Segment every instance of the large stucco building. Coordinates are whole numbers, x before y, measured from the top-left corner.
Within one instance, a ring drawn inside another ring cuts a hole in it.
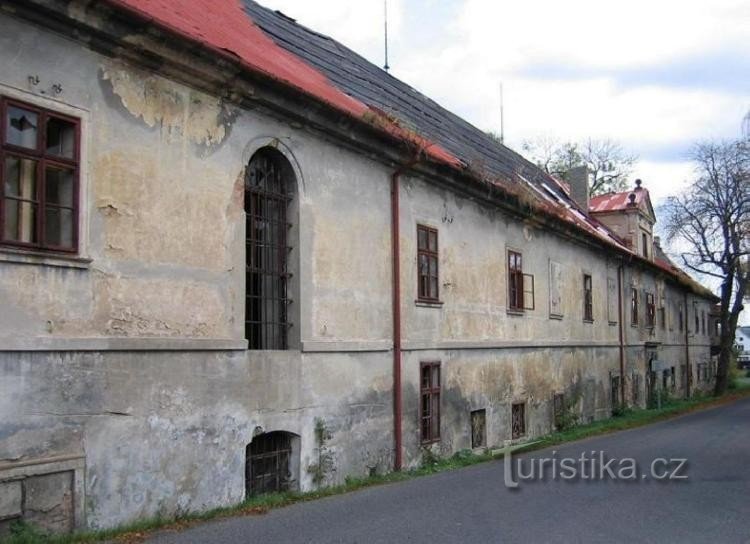
[[[276,488],[306,489],[419,463],[425,448],[440,456],[550,433],[558,411],[568,406],[584,420],[607,417],[621,404],[645,406],[655,386],[681,396],[711,380],[709,311],[714,297],[667,261],[652,233],[655,218],[645,187],[587,202],[585,179],[573,179],[572,188],[547,176],[520,156],[344,47],[250,1],[156,1],[0,0],[0,95],[2,99],[0,241],[0,530],[19,517],[60,532],[78,527],[108,527],[146,516],[208,509],[241,501],[249,494]]]

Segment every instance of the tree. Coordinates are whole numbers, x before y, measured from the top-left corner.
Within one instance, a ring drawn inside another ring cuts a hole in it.
[[[616,192],[626,190],[629,177],[637,160],[637,156],[627,153],[619,143],[609,139],[600,140],[589,139],[582,143],[560,142],[552,138],[544,137],[526,141],[522,145],[522,149],[529,154],[534,162],[549,174],[567,181],[567,175],[571,168],[586,165],[590,174],[589,194],[592,196],[609,192]]]
[[[691,152],[691,158],[696,165],[695,177],[690,186],[682,195],[670,198],[666,205],[666,233],[669,240],[679,241],[685,248],[682,257],[683,264],[692,271],[721,280],[720,297],[720,348],[715,390],[716,395],[724,394],[728,386],[729,367],[738,319],[743,307],[743,300],[747,297],[750,278],[750,158],[750,139],[726,142],[707,142],[696,145]]]

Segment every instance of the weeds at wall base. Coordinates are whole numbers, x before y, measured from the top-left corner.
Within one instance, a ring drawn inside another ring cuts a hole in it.
[[[345,493],[372,486],[397,482],[502,458],[502,454],[483,453],[477,454],[467,450],[462,450],[447,458],[432,458],[420,467],[404,471],[358,478],[349,476],[343,484],[308,492],[289,492],[268,494],[252,498],[235,506],[215,509],[204,513],[190,513],[171,518],[155,517],[114,529],[49,537],[32,525],[21,522],[14,524],[4,544],[67,544],[108,541],[128,544],[142,542],[155,530],[179,531],[202,522],[224,518],[248,515],[262,515],[271,509]],[[527,452],[586,438],[638,427],[701,409],[723,404],[750,395],[750,383],[741,383],[729,394],[722,397],[696,396],[689,399],[672,399],[660,409],[625,409],[612,418],[570,428],[539,438],[527,447],[515,452]]]

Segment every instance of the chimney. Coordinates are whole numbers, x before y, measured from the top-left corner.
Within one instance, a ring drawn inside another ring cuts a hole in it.
[[[566,181],[570,184],[570,196],[588,216],[589,210],[589,172],[586,165],[572,168],[566,172],[565,177]]]

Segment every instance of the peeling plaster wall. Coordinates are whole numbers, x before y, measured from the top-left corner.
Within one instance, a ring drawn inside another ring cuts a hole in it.
[[[383,472],[392,464],[389,430],[391,426],[390,381],[387,366],[378,364],[378,355],[331,354],[324,357],[297,353],[235,353],[71,352],[63,354],[33,353],[3,354],[0,405],[0,464],[42,457],[82,454],[86,459],[86,498],[87,520],[89,527],[107,527],[158,513],[171,515],[184,511],[196,511],[236,503],[244,499],[245,449],[259,428],[263,431],[284,430],[301,436],[300,485],[305,490],[312,486],[308,466],[315,462],[314,420],[320,416],[333,434],[329,445],[337,471],[326,475],[326,483],[339,482],[347,473],[367,473],[369,466]]]

